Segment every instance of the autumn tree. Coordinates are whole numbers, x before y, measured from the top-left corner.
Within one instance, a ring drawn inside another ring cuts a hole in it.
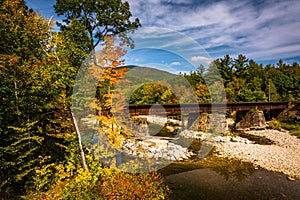
[[[211,100],[209,90],[206,84],[200,83],[198,83],[194,89],[195,89],[195,94],[197,95],[197,99],[199,103],[207,103],[211,102]]]
[[[126,54],[126,50],[122,49],[124,44],[116,44],[115,37],[105,36],[104,41],[102,45],[103,49],[96,53],[97,57],[98,63],[97,65],[92,65],[91,69],[96,74],[92,75],[98,78],[96,99],[98,107],[99,112],[105,111],[110,112],[112,108],[112,94],[115,86],[120,80],[124,75],[126,73],[127,69],[123,67],[117,68],[121,65],[124,64],[124,60],[119,59]]]
[[[0,143],[1,153],[1,179],[0,186],[2,191],[15,195],[23,194],[29,189],[45,190],[53,180],[54,165],[60,162],[64,162],[69,155],[71,149],[78,149],[73,141],[75,128],[72,121],[70,109],[70,99],[75,78],[82,61],[88,54],[89,39],[87,34],[82,28],[80,23],[73,21],[64,31],[57,33],[52,30],[53,20],[46,20],[40,15],[27,8],[24,1],[20,0],[1,1],[1,22],[0,73],[1,81],[0,85],[2,102],[0,115],[1,139]]]
[[[64,119],[67,107],[66,102],[66,96],[59,91],[66,86],[60,83],[62,75],[56,65],[51,65],[57,60],[53,60],[48,47],[49,37],[49,32],[48,21],[45,21],[42,17],[26,7],[25,2],[21,0],[15,0],[11,1],[1,1],[0,30],[1,37],[0,58],[0,72],[1,82],[0,86],[1,94],[1,109],[0,118],[1,140],[0,145],[1,165],[0,163],[1,175],[0,186],[2,191],[15,195],[24,193],[29,189],[33,189],[35,182],[34,178],[37,170],[44,166],[63,160],[65,155],[65,144],[67,143],[61,133],[68,132],[69,127],[68,122],[59,119]]]

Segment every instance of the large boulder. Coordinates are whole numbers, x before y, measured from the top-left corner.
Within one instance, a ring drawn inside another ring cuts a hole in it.
[[[242,120],[236,123],[236,129],[265,129],[267,126],[263,111],[256,110],[254,111],[249,111],[242,119]]]

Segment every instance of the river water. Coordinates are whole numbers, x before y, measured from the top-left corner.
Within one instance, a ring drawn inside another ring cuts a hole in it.
[[[237,160],[229,160],[224,158],[220,158],[215,155],[208,155],[205,159],[201,159],[198,157],[188,161],[174,163],[160,170],[159,171],[164,175],[165,183],[172,191],[171,198],[173,200],[242,200],[300,200],[300,180],[291,180],[285,175],[281,173],[267,171],[267,170],[258,168],[249,163],[242,162]],[[273,143],[264,139],[266,138],[247,138],[257,143],[263,145],[269,145]],[[203,143],[200,142],[192,143],[192,149],[194,152],[198,152]],[[169,136],[165,134],[164,136]]]
[[[210,157],[205,160],[193,162],[191,161],[176,163],[161,170],[161,171],[164,176],[166,185],[168,185],[172,192],[171,199],[177,200],[192,200],[196,199],[215,200],[249,200],[247,199],[279,200],[283,199],[296,200],[300,200],[300,180],[289,180],[285,174],[272,172],[262,169],[258,169],[250,164],[237,161],[231,161],[214,157]]]

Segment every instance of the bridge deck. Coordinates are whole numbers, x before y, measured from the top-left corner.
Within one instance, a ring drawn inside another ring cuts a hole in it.
[[[210,104],[212,103],[190,104],[130,104],[128,108],[131,115],[147,115],[151,114],[156,115],[164,114],[169,115],[176,115],[194,113],[201,113],[205,112],[210,113],[210,112],[241,111],[248,111],[252,109],[256,108],[260,110],[285,110],[288,106],[289,102],[235,102],[233,103],[216,103]]]

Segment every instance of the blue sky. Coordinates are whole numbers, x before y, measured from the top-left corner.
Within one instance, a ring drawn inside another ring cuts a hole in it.
[[[201,64],[207,67],[213,59],[211,57],[202,46],[197,43],[194,39],[185,34],[170,29],[155,27],[141,27],[130,36],[133,40],[136,47],[132,50],[127,48],[128,52],[124,57],[127,64],[132,64],[134,65],[151,67],[170,72],[177,74],[178,72],[187,73],[194,70]]]
[[[261,1],[237,0],[225,1],[219,0],[213,1],[203,0],[128,0],[134,17],[138,17],[144,27],[156,27],[167,28],[183,34],[198,42],[201,47],[205,50],[212,59],[221,58],[227,54],[235,57],[239,54],[243,54],[259,63],[275,63],[280,59],[290,63],[300,61],[300,1],[296,0],[288,0],[282,1],[275,0]],[[55,0],[26,0],[29,7],[39,11],[47,18],[55,14],[53,7]],[[180,63],[176,59],[169,62],[175,65]],[[197,58],[202,58],[199,56],[194,56],[194,60]],[[60,20],[56,16],[55,20]]]

